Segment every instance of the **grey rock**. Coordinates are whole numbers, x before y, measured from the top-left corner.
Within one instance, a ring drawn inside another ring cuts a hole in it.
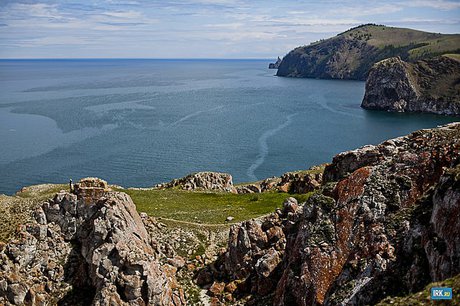
[[[0,293],[0,303],[22,304],[28,291],[32,303],[38,305],[47,300],[66,300],[66,294],[73,285],[76,289],[74,293],[84,295],[84,291],[79,292],[78,288],[94,288],[95,297],[86,297],[94,305],[177,305],[181,305],[183,292],[176,282],[174,273],[168,265],[162,266],[158,260],[159,255],[153,248],[154,243],[147,231],[130,197],[123,193],[110,191],[103,180],[88,178],[75,185],[75,194],[61,192],[41,206],[46,217],[38,210],[38,221],[49,221],[23,225],[18,235],[18,239],[10,241],[0,253],[2,264],[0,268],[0,283],[4,292],[5,281],[14,280],[14,284],[7,285],[8,302],[3,299]],[[180,266],[180,259],[176,257],[176,261]]]
[[[154,187],[158,189],[162,189],[178,187],[184,190],[209,190],[236,193],[236,189],[233,185],[232,176],[226,173],[212,172],[198,172],[186,176],[182,178],[174,180],[168,183],[159,184]]]
[[[16,305],[22,305],[26,296],[28,289],[24,284],[18,283],[16,284],[12,284],[8,286],[7,293],[8,300],[13,304]]]
[[[368,109],[373,109],[384,110],[394,112],[424,112],[448,115],[460,115],[460,97],[458,80],[460,76],[460,62],[442,55],[441,57],[411,63],[405,62],[396,57],[387,59],[377,63],[372,67],[366,82],[366,89],[364,98],[361,107]]]

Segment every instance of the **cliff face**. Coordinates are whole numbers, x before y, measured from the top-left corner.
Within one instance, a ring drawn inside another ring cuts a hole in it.
[[[46,202],[34,212],[36,222],[22,226],[16,238],[0,248],[0,304],[5,305],[56,305],[154,305],[185,305],[182,289],[175,287],[174,267],[159,264],[157,252],[153,248],[154,243],[148,234],[130,198],[126,194],[109,191],[105,182],[97,179],[86,179],[76,186],[76,193],[59,192],[53,199]]]
[[[266,217],[231,225],[226,249],[220,250],[220,244],[214,243],[212,254],[197,256],[195,262],[187,261],[175,252],[198,248],[200,241],[216,234],[207,231],[198,233],[196,240],[186,227],[171,228],[150,218],[144,213],[139,216],[129,195],[109,190],[106,182],[98,179],[85,179],[75,186],[72,193],[61,191],[34,211],[34,221],[21,226],[13,239],[6,244],[0,244],[0,305],[193,305],[176,280],[196,272],[196,282],[208,289],[213,305],[219,305],[219,299],[229,304],[270,305],[373,305],[388,296],[405,295],[420,290],[429,283],[460,275],[460,127],[460,123],[454,123],[440,128],[418,131],[406,136],[386,141],[380,144],[338,154],[326,168],[313,168],[306,172],[285,174],[281,177],[262,181],[253,186],[258,192],[282,190],[315,191],[304,204],[293,198],[287,198],[282,207]],[[173,188],[193,187],[213,189],[214,184],[233,187],[227,174],[209,174],[189,177],[180,184],[173,184]]]
[[[261,220],[248,221],[231,227],[227,252],[213,265],[215,282],[236,298],[250,297],[262,305],[303,305],[374,304],[389,295],[401,295],[420,290],[429,282],[442,280],[460,273],[459,224],[460,199],[460,122],[440,128],[415,132],[408,136],[389,140],[377,146],[369,146],[337,155],[326,169],[322,188],[305,203],[298,204],[294,199],[287,200],[282,209]],[[212,274],[213,269],[205,270],[200,274]]]
[[[460,115],[460,61],[443,56],[433,59],[420,61],[413,63],[404,62],[399,58],[390,58],[377,63],[372,68],[366,82],[366,91],[361,107],[368,109],[374,109],[398,112],[425,112],[448,115]]]
[[[271,69],[278,69],[281,62],[281,58],[279,57],[278,57],[276,62],[274,63],[270,63],[268,68]]]
[[[344,37],[338,37],[334,39],[330,39],[318,44],[310,46],[297,48],[287,54],[283,59],[278,68],[277,76],[296,77],[331,79],[349,79],[364,80],[368,71],[374,62],[384,58],[384,56],[379,55],[376,48],[367,44],[363,41],[357,39]],[[366,62],[360,63],[355,62],[360,58],[367,58]]]
[[[285,56],[278,67],[277,76],[334,79],[346,79],[365,80],[373,64],[386,58],[398,56],[406,60],[414,61],[418,59],[429,58],[440,54],[451,53],[458,53],[460,41],[460,35],[447,35],[423,32],[409,29],[397,28],[375,25],[363,25],[340,34],[334,37],[294,49]]]

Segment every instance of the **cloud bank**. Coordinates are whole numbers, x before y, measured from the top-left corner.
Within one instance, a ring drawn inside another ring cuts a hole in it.
[[[40,1],[3,1],[0,5],[0,58],[70,58],[74,57],[93,58],[107,57],[132,58],[272,58],[285,53],[294,47],[336,34],[356,25],[369,22],[404,27],[410,27],[433,32],[458,33],[460,29],[460,2],[443,0],[381,1],[314,1],[296,0],[292,1],[254,0],[200,0],[130,1],[100,0],[91,2],[79,0],[44,0]]]

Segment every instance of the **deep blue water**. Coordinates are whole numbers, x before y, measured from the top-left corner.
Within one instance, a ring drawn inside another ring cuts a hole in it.
[[[330,161],[335,153],[369,144],[376,144],[386,139],[406,134],[414,130],[432,127],[456,120],[448,117],[422,114],[396,114],[364,110],[359,107],[364,91],[364,82],[281,78],[274,76],[275,71],[267,69],[268,60],[4,60],[0,61],[0,193],[10,194],[27,185],[50,182],[66,183],[70,177],[75,181],[82,177],[95,176],[123,186],[148,186],[180,177],[192,172],[205,170],[230,172],[236,182],[251,181]]]

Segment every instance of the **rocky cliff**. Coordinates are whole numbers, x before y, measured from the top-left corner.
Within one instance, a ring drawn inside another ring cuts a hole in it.
[[[276,62],[272,63],[270,63],[268,68],[271,69],[278,69],[281,62],[282,61],[280,57],[278,57]]]
[[[296,48],[288,53],[280,63],[277,74],[278,76],[334,79],[346,79],[365,80],[372,65],[377,62],[390,57],[400,56],[404,60],[414,61],[420,59],[430,58],[437,55],[448,53],[458,53],[460,49],[460,35],[446,35],[435,33],[430,33],[409,29],[389,27],[371,24],[367,24],[349,30],[334,37]]]
[[[425,112],[448,115],[460,115],[460,61],[444,56],[410,63],[404,61],[397,57],[387,59],[377,63],[372,68],[367,79],[365,95],[361,107],[368,109],[374,109],[398,112]]]
[[[420,290],[430,282],[442,280],[460,274],[460,222],[460,123],[454,123],[440,128],[415,132],[407,136],[389,140],[377,146],[369,146],[337,155],[325,170],[322,187],[305,203],[298,203],[293,199],[288,199],[284,204],[283,208],[263,219],[244,222],[231,228],[227,250],[213,265],[201,271],[198,276],[202,283],[209,282],[211,295],[223,300],[264,305],[359,305],[375,304],[387,296],[403,295]]]
[[[327,166],[296,172],[250,184],[256,192],[270,191],[311,192],[306,202],[300,203],[294,198],[287,198],[279,209],[267,216],[231,225],[226,248],[221,248],[219,236],[229,228],[222,224],[205,228],[204,224],[160,221],[143,213],[139,216],[130,197],[124,193],[111,191],[106,182],[93,178],[84,179],[74,186],[72,192],[61,191],[33,211],[34,220],[20,226],[14,237],[5,244],[0,243],[0,305],[196,305],[207,300],[193,284],[192,279],[209,293],[211,304],[250,305],[364,305],[397,301],[393,296],[404,296],[421,290],[430,283],[451,278],[457,281],[460,274],[460,129],[460,122],[434,129],[423,130],[385,142],[338,154]],[[172,188],[190,186],[197,189],[222,190],[221,186],[235,188],[227,174],[203,173],[197,176],[190,176],[180,184],[173,184]]]
[[[126,194],[110,191],[104,181],[97,179],[85,179],[75,186],[75,193],[61,192],[38,208],[34,214],[36,221],[21,226],[15,238],[4,245],[0,246],[0,304],[5,305],[131,305],[185,305],[182,289],[177,287],[174,272],[175,267],[161,264],[158,260],[158,254],[153,247],[155,243],[148,234],[130,198]]]

